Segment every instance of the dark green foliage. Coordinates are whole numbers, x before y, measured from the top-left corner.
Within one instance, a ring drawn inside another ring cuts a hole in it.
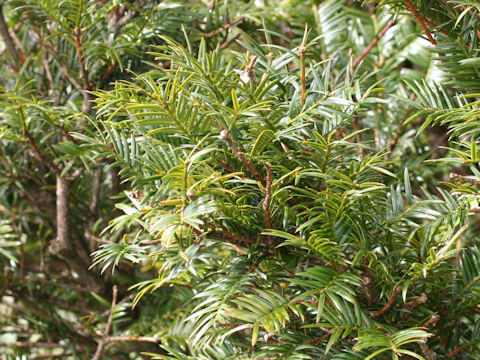
[[[215,2],[179,1],[117,3],[104,1],[9,1],[8,23],[11,27],[25,13],[26,23],[15,29],[25,60],[1,64],[6,68],[0,100],[2,148],[0,178],[0,210],[6,219],[0,223],[0,259],[4,267],[0,320],[4,335],[0,341],[7,355],[60,356],[65,358],[248,359],[476,359],[479,355],[480,258],[477,221],[480,174],[477,168],[478,38],[478,5],[464,2],[411,1],[420,15],[413,16],[402,1],[386,1],[375,4],[347,1]],[[438,45],[428,44],[418,18],[426,20]]]

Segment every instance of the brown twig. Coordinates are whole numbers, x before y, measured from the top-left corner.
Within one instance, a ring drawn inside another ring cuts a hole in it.
[[[18,25],[21,25],[15,29],[9,28],[9,33],[13,41],[19,50],[17,51],[17,55],[19,60],[22,65],[25,63],[27,57],[26,56],[25,47],[24,49],[23,45],[18,37],[16,33],[20,28],[22,24],[20,22],[19,24]]]
[[[370,315],[373,317],[377,317],[382,315],[389,310],[392,306],[396,298],[400,292],[401,292],[402,288],[401,286],[397,286],[392,293],[387,303],[380,309],[374,312],[370,312]]]
[[[64,345],[59,344],[55,343],[39,342],[32,342],[26,341],[22,342],[19,341],[15,342],[2,342],[0,343],[0,347],[13,347],[34,348],[47,348],[51,349],[60,348],[66,348],[66,346]]]
[[[271,229],[272,227],[271,214],[270,206],[271,200],[271,195],[272,175],[271,166],[270,162],[265,164],[266,174],[265,199],[263,204],[263,208],[265,215],[266,228]]]
[[[70,304],[69,302],[60,300],[55,298],[47,298],[45,299],[41,299],[45,302],[54,305],[58,306],[59,308],[67,310],[73,312],[73,313],[84,314],[86,315],[91,313],[93,311],[87,307]],[[42,294],[38,293],[37,294],[37,298],[40,298]]]
[[[47,157],[38,146],[34,137],[25,129],[25,135],[29,144],[30,144],[36,157],[39,160],[52,170],[55,174],[60,174],[61,171],[56,164]],[[21,114],[23,114],[23,109],[20,109]]]
[[[138,244],[142,246],[153,245],[160,243],[164,240],[161,239],[157,239],[153,240],[147,241],[142,241]]]
[[[215,323],[215,326],[220,327],[237,327],[241,325],[241,323],[233,322],[229,322],[231,323]]]
[[[84,89],[83,88],[81,84],[73,77],[69,74],[69,71],[66,65],[58,60],[59,64],[62,69],[64,74],[68,79],[73,86],[83,94]]]
[[[360,145],[359,150],[361,159],[362,158],[365,156],[365,148],[360,144],[363,143],[363,136],[361,132],[360,132],[356,135],[357,141]],[[363,129],[358,118],[358,116],[354,116],[353,120],[353,124],[355,131],[359,131]]]
[[[465,176],[459,175],[461,174],[451,173],[450,175],[450,179],[458,180],[471,184],[475,186],[480,187],[480,182],[474,179],[469,178]]]
[[[40,309],[31,302],[26,299],[21,299],[26,303],[27,307],[25,307],[19,303],[7,301],[4,296],[4,298],[0,300],[0,304],[4,305],[24,314],[35,314],[48,322],[52,319]],[[17,294],[15,294],[16,300],[18,300],[18,298]]]
[[[241,235],[237,235],[232,233],[227,230],[223,229],[222,232],[226,237],[230,239],[235,240],[238,242],[244,242],[252,244],[256,244],[258,241],[255,239],[246,237]]]
[[[372,284],[373,282],[370,276],[369,275],[364,277],[363,277],[360,282],[364,289],[366,293],[367,297],[368,305],[370,306],[374,304],[375,302],[375,295],[372,288]]]
[[[114,286],[113,287],[113,296],[111,305],[110,312],[104,332],[102,339],[99,342],[94,356],[91,360],[99,360],[101,357],[104,344],[107,342],[108,336],[112,322],[113,315],[114,309],[116,305],[117,297],[118,290],[116,285]]]
[[[9,32],[8,26],[3,15],[3,4],[0,4],[0,34],[4,42],[5,46],[11,61],[11,66],[15,69],[17,69],[17,58],[21,61],[21,57],[17,55],[17,52],[14,45],[13,41]]]
[[[427,295],[424,293],[422,293],[420,297],[417,298],[407,302],[406,302],[400,306],[403,308],[409,308],[410,310],[411,311],[415,310],[420,304],[425,303],[428,299]],[[411,316],[411,312],[405,314],[404,313],[404,318],[407,319]]]
[[[241,34],[240,33],[236,35],[231,39],[227,41],[223,41],[220,46],[221,49],[225,49],[226,48],[236,41],[236,40],[240,38]]]
[[[301,92],[301,101],[302,107],[304,107],[306,100],[306,86],[305,65],[305,57],[306,45],[305,40],[306,42],[306,37],[305,35],[302,41],[302,42],[298,48],[300,60],[300,70]]]
[[[91,88],[88,78],[88,74],[85,63],[84,59],[84,55],[82,47],[82,32],[80,28],[76,27],[73,31],[74,38],[75,42],[75,48],[77,53],[79,64],[81,76],[83,83],[83,91],[81,92],[83,97],[82,111],[85,113],[89,113],[93,106],[89,92]]]
[[[49,83],[49,88],[53,93],[53,91],[55,88],[55,82],[51,73],[49,66],[49,62],[47,58],[48,54],[47,52],[43,52],[42,57],[42,65],[45,71],[46,76]]]
[[[226,238],[230,241],[227,242],[232,242],[237,244],[240,243],[244,243],[255,244],[259,242],[257,239],[251,238],[245,236],[234,234],[227,230],[223,228],[220,228],[215,224],[211,222],[207,222],[206,225],[209,227],[213,228],[214,230],[219,229],[224,236]]]
[[[231,173],[236,173],[236,170],[229,164],[224,160],[223,159],[221,160],[223,167],[224,165],[225,170],[226,170]],[[240,176],[240,177],[244,178],[243,174],[241,175]]]
[[[354,60],[351,66],[351,74],[353,74],[353,71],[358,67],[360,63],[370,52],[378,43],[379,41],[385,34],[395,23],[393,20],[390,20],[378,34],[375,38],[363,51],[358,58]]]
[[[220,139],[224,140],[232,150],[238,159],[247,169],[255,178],[260,183],[264,184],[264,178],[253,165],[246,157],[244,153],[240,151],[235,143],[231,137],[227,129],[220,128],[221,132],[220,133]]]
[[[438,323],[440,319],[440,316],[436,315],[432,315],[423,325],[423,327],[427,328],[431,327],[435,327]]]
[[[124,342],[122,341],[138,342],[142,342],[159,343],[161,339],[155,336],[151,337],[141,336],[142,337],[123,336],[113,336],[111,337],[107,337],[105,340],[106,343],[111,342],[115,342],[119,341]]]
[[[116,62],[114,61],[108,66],[106,70],[102,76],[102,86],[108,78],[115,68],[116,64]]]
[[[224,31],[225,31],[238,24],[244,21],[245,20],[245,16],[242,16],[230,22],[226,23],[223,27],[204,35],[203,37],[205,38],[209,38],[217,35]]]
[[[430,19],[426,18],[424,20],[426,24],[432,27],[433,28],[438,28],[438,27],[434,22],[433,23]],[[451,35],[448,32],[448,31],[441,29],[443,30],[438,30],[442,33],[447,36]]]
[[[62,359],[68,358],[68,357],[73,355],[73,353],[71,352],[64,352],[64,353],[56,355],[51,354],[45,355],[40,355],[33,358],[31,359],[34,360],[38,360],[45,359],[49,360],[54,359]]]
[[[68,284],[60,282],[57,278],[51,281],[46,279],[31,276],[27,276],[20,278],[12,275],[8,275],[4,280],[12,281],[19,280],[24,281],[30,283],[39,283],[45,285],[49,285],[66,289],[87,292],[90,290],[82,286],[76,285],[73,283],[68,283]],[[28,272],[30,270],[27,268]]]
[[[99,203],[101,192],[102,179],[103,171],[102,167],[100,167],[95,170],[94,175],[91,200],[89,208],[89,211],[91,215],[89,221],[89,226],[92,227],[94,223],[98,218],[99,210]],[[90,252],[93,252],[95,250],[97,241],[93,235],[88,237],[89,243]]]
[[[420,305],[421,304],[427,301],[428,299],[427,295],[424,293],[422,293],[419,298],[414,299],[405,303],[400,306],[404,308],[409,308],[414,309]]]
[[[425,22],[413,5],[410,0],[405,0],[406,5],[409,10],[415,17],[418,23],[420,24],[424,31],[427,37],[433,45],[437,44],[436,40],[434,39],[431,33],[425,23]]]
[[[457,354],[465,349],[468,345],[464,345],[457,347],[457,348],[450,352],[447,356],[449,358],[455,358]]]
[[[95,170],[94,175],[92,194],[92,197],[90,205],[90,211],[95,217],[95,221],[98,217],[98,206],[100,198],[103,171],[102,167],[100,167]]]

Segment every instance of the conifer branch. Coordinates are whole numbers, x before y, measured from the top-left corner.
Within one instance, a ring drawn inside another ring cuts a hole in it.
[[[401,286],[397,286],[392,293],[389,299],[385,305],[380,309],[374,312],[370,312],[371,317],[378,317],[382,315],[390,309],[395,301],[400,292],[401,292],[402,288]]]
[[[359,56],[358,58],[354,60],[351,66],[351,72],[352,74],[357,67],[358,67],[361,62],[370,52],[378,43],[379,41],[391,27],[395,24],[394,20],[390,20],[377,35],[373,41],[367,46]]]
[[[111,342],[122,342],[126,341],[129,342],[141,342],[158,343],[161,341],[160,338],[153,336],[154,337],[141,336],[137,337],[131,336],[110,336],[112,337],[107,337],[105,341],[106,343]]]
[[[480,187],[480,181],[463,176],[459,174],[455,173],[451,172],[453,173],[450,173],[450,179],[457,180],[468,183],[477,187]]]
[[[424,31],[427,37],[433,45],[437,44],[436,40],[434,39],[431,33],[425,23],[425,22],[414,6],[411,2],[410,0],[405,0],[406,5],[409,10],[415,17],[418,23],[420,24]]]
[[[221,132],[220,133],[220,139],[224,140],[232,150],[235,155],[238,159],[247,169],[255,178],[257,181],[263,184],[266,182],[263,177],[253,165],[246,157],[244,153],[240,151],[227,130],[223,128],[220,128]]]
[[[204,35],[204,38],[210,38],[215,36],[227,30],[244,21],[245,20],[245,16],[242,16],[230,22],[228,22],[222,27],[216,30]]]
[[[107,342],[108,336],[112,322],[114,310],[116,305],[117,297],[118,290],[116,285],[114,286],[113,287],[113,294],[110,312],[104,332],[103,336],[99,343],[98,344],[95,354],[92,360],[98,360],[101,358],[104,344]]]
[[[5,18],[3,14],[3,4],[0,4],[0,34],[2,38],[11,61],[11,65],[15,70],[17,66],[17,58],[21,60],[21,57],[17,57],[17,53],[7,25]]]
[[[73,31],[75,43],[75,48],[77,53],[79,64],[81,77],[83,82],[83,90],[81,91],[83,98],[82,111],[85,113],[89,113],[93,106],[89,92],[91,88],[88,78],[88,73],[86,67],[82,45],[82,32],[81,28],[77,27]]]
[[[306,82],[305,67],[306,67],[305,63],[306,41],[307,32],[307,28],[306,26],[304,36],[302,40],[302,42],[298,48],[300,60],[300,71],[301,93],[301,101],[302,107],[304,107],[306,100]]]
[[[266,225],[267,230],[272,228],[271,213],[270,207],[271,199],[271,193],[272,177],[271,164],[266,162],[265,166],[266,172],[265,199],[263,205],[263,209],[265,213]]]

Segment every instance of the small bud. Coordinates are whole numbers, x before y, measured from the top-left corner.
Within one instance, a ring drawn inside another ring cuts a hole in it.
[[[250,75],[248,71],[245,70],[241,72],[240,77],[241,81],[245,83],[245,84],[249,84],[251,80],[251,79]]]
[[[222,129],[224,130],[221,130],[219,137],[220,139],[225,140],[228,138],[228,131],[226,129]]]

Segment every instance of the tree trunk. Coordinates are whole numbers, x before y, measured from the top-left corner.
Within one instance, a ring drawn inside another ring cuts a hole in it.
[[[66,262],[70,266],[71,270],[78,275],[78,280],[83,282],[89,289],[97,293],[101,293],[105,291],[105,285],[102,279],[93,272],[89,270],[89,257],[82,245],[75,242],[75,237],[70,235],[72,230],[69,223],[69,208],[70,186],[70,181],[57,174],[56,183],[56,218],[57,220],[56,237],[51,243],[49,247],[50,252]]]

